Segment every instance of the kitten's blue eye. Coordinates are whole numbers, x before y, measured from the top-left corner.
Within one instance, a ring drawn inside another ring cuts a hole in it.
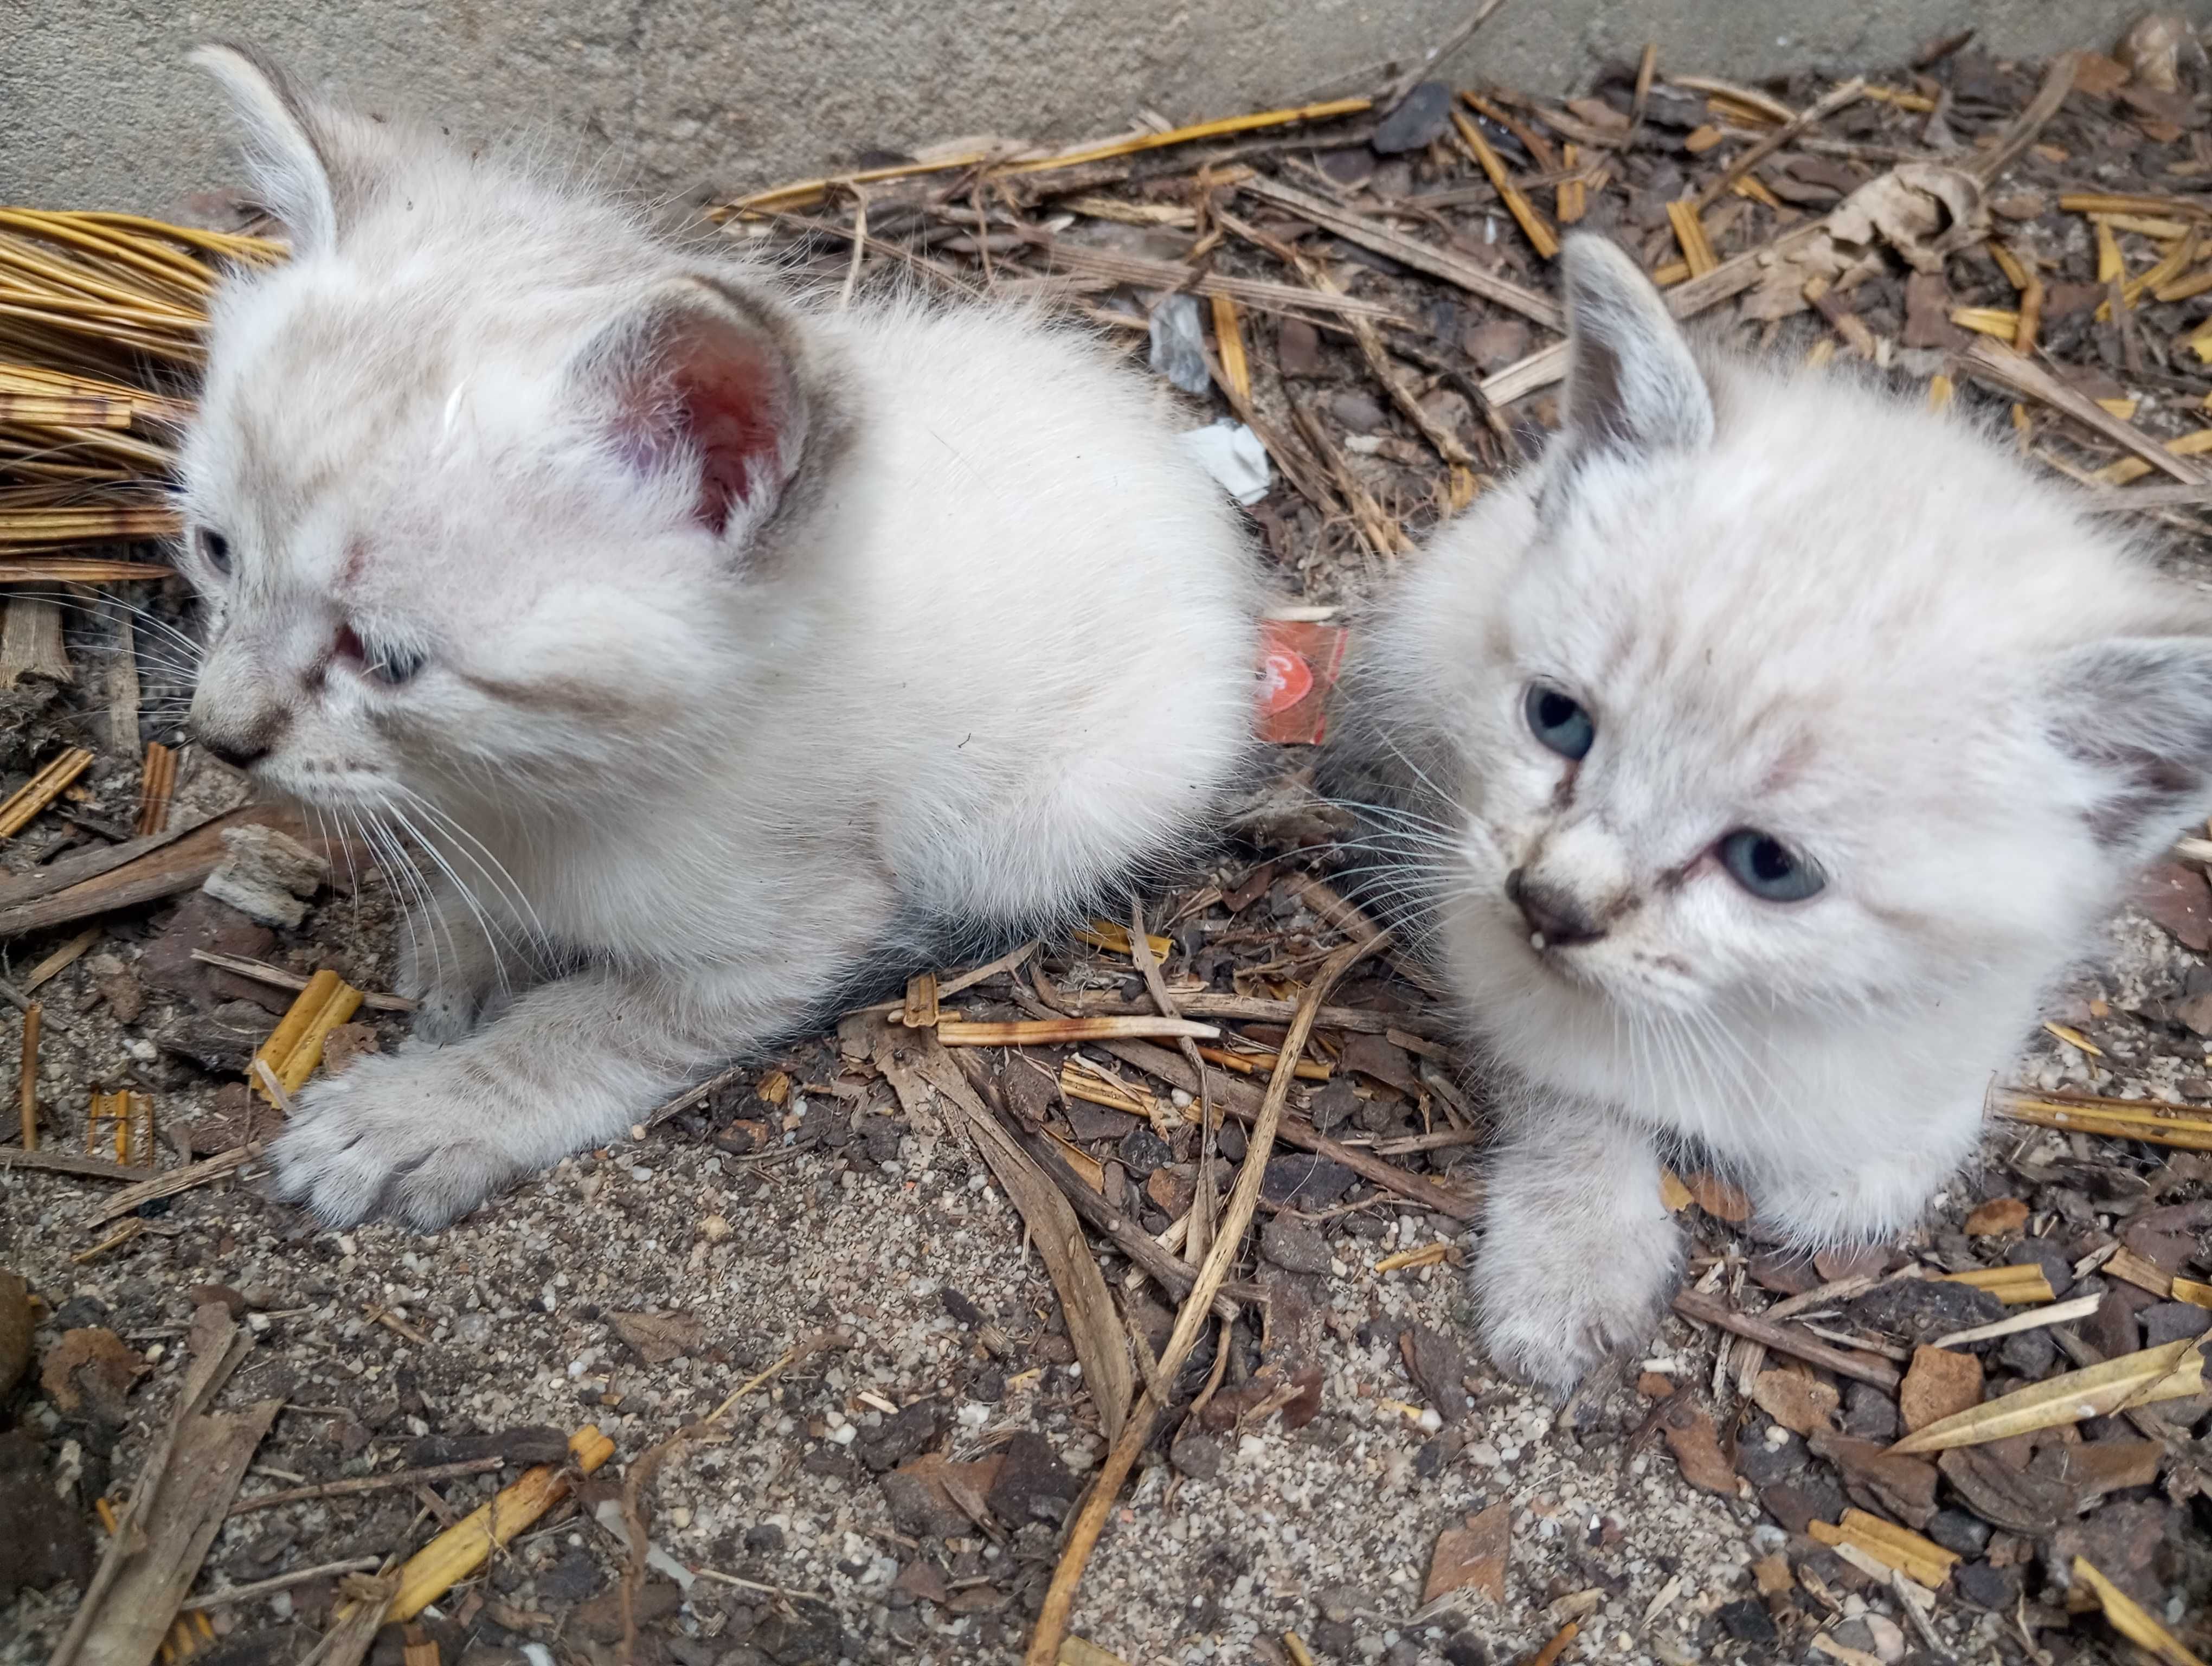
[[[1730,875],[1752,895],[1771,902],[1789,903],[1807,899],[1825,888],[1825,879],[1816,866],[1771,836],[1753,829],[1741,829],[1727,835],[1720,842],[1717,852]]]
[[[1541,684],[1532,684],[1524,700],[1524,714],[1533,733],[1546,747],[1571,760],[1580,760],[1589,752],[1595,740],[1595,722],[1582,706],[1563,692]]]

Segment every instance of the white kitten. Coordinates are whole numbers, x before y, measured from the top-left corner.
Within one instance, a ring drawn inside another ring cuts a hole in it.
[[[336,1223],[386,1212],[433,1227],[569,1151],[611,1139],[704,1068],[792,1030],[868,967],[1051,920],[1185,848],[1249,755],[1258,587],[1245,540],[1218,491],[1151,416],[1148,389],[1079,337],[1006,310],[811,309],[726,257],[659,243],[613,205],[304,98],[250,53],[203,50],[244,118],[261,187],[294,234],[291,261],[219,295],[202,410],[184,451],[186,565],[213,617],[193,725],[206,745],[310,806],[407,831],[456,882],[416,927],[417,1034],[444,1047],[369,1059],[307,1091],[274,1154],[282,1188]]]
[[[1480,1050],[1505,1073],[1505,1123],[1473,1284],[1496,1357],[1560,1390],[1604,1355],[1646,1336],[1676,1276],[1678,1237],[1658,1201],[1658,1163],[1669,1142],[1695,1141],[1746,1182],[1762,1217],[1808,1245],[1899,1230],[1976,1146],[1985,1088],[2031,1026],[2040,996],[2139,866],[2212,803],[2212,612],[2055,488],[1960,423],[1847,381],[1697,359],[1643,273],[1613,245],[1582,237],[1563,263],[1572,336],[1564,429],[1542,465],[1443,532],[1382,608],[1352,668],[1334,761],[1338,791],[1371,806],[1370,836],[1448,973]]]

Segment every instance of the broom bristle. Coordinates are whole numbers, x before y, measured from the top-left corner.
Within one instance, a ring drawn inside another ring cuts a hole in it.
[[[0,208],[0,583],[118,581],[165,575],[166,565],[98,548],[173,538],[179,521],[169,502],[173,433],[190,412],[193,380],[202,361],[207,303],[226,264],[268,264],[285,258],[284,246],[264,238],[206,231],[126,215]]]

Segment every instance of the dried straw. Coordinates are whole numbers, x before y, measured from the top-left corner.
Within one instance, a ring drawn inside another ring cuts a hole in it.
[[[175,429],[190,412],[190,378],[202,362],[207,301],[228,264],[265,264],[283,258],[283,246],[265,240],[198,230],[124,215],[0,208],[0,584],[114,581],[160,576],[169,569],[155,562],[93,557],[86,549],[169,538],[179,527],[167,493]]]

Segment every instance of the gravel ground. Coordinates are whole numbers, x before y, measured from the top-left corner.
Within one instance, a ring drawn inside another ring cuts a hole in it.
[[[100,1183],[0,1170],[0,1237],[47,1307],[42,1347],[70,1326],[108,1326],[148,1360],[120,1435],[36,1401],[26,1415],[89,1498],[133,1475],[179,1374],[179,1341],[209,1285],[241,1304],[258,1342],[226,1399],[284,1401],[248,1494],[489,1450],[528,1456],[531,1430],[599,1424],[625,1462],[709,1408],[803,1336],[830,1331],[839,1340],[735,1408],[720,1442],[694,1445],[661,1471],[653,1538],[696,1576],[684,1592],[654,1576],[641,1647],[691,1666],[823,1660],[1012,1661],[1056,1555],[1053,1515],[988,1531],[890,1493],[877,1474],[891,1408],[923,1404],[955,1462],[1007,1451],[1048,1495],[1070,1496],[1104,1451],[1051,1286],[1009,1203],[965,1145],[802,1089],[786,1106],[738,1105],[770,1134],[763,1154],[740,1155],[673,1129],[576,1159],[432,1238],[380,1225],[332,1233],[241,1183],[184,1195],[129,1243],[77,1264]],[[1789,1542],[1741,1481],[1729,1497],[1690,1487],[1654,1433],[1651,1404],[1622,1383],[1580,1402],[1567,1428],[1555,1407],[1462,1360],[1458,1421],[1408,1373],[1398,1337],[1421,1326],[1464,1343],[1471,1315],[1450,1265],[1375,1273],[1382,1255],[1456,1237],[1432,1218],[1378,1203],[1367,1237],[1332,1237],[1322,1267],[1272,1238],[1262,1266],[1279,1327],[1310,1331],[1322,1366],[1319,1414],[1295,1431],[1270,1416],[1155,1456],[1124,1497],[1086,1579],[1075,1629],[1135,1666],[1210,1660],[1288,1660],[1287,1633],[1326,1660],[1409,1663],[1515,1658],[1575,1618],[1580,1660],[1687,1662],[1741,1649],[1717,1612],[1753,1593],[1752,1563]],[[447,1659],[514,1659],[523,1642],[554,1642],[564,1658],[612,1658],[620,1534],[580,1509],[526,1535],[464,1602],[445,1603]],[[434,1531],[423,1497],[404,1488],[236,1517],[215,1541],[205,1588],[330,1560],[409,1552]],[[1425,1613],[1422,1587],[1437,1534],[1502,1503],[1512,1541],[1500,1602],[1471,1592]],[[325,1582],[216,1612],[226,1661],[291,1660],[332,1598]],[[70,1609],[66,1589],[21,1597],[4,1619],[9,1660],[40,1658]],[[1711,1375],[1711,1343],[1674,1321],[1643,1365],[1694,1387]],[[1996,1658],[2002,1619],[1946,1602],[1937,1627],[1963,1658]],[[301,934],[376,937],[386,910],[374,879]],[[91,1027],[107,1001],[89,958],[48,987],[51,1000]],[[688,1315],[658,1364],[619,1335],[617,1315]],[[513,1472],[441,1484],[443,1509],[471,1509]],[[47,1102],[80,1103],[83,1065],[56,1049]],[[164,1115],[219,1116],[215,1090],[169,1087]],[[1888,1640],[1890,1599],[1843,1593],[1844,1620],[1867,1610]],[[831,1054],[820,1045],[785,1060],[795,1081],[820,1080]],[[362,949],[342,967],[372,987],[388,962]],[[808,1146],[826,1104],[842,1143]],[[2144,966],[2160,961],[2146,928],[2129,939]],[[1166,1310],[1147,1298],[1133,1310],[1163,1331]]]

